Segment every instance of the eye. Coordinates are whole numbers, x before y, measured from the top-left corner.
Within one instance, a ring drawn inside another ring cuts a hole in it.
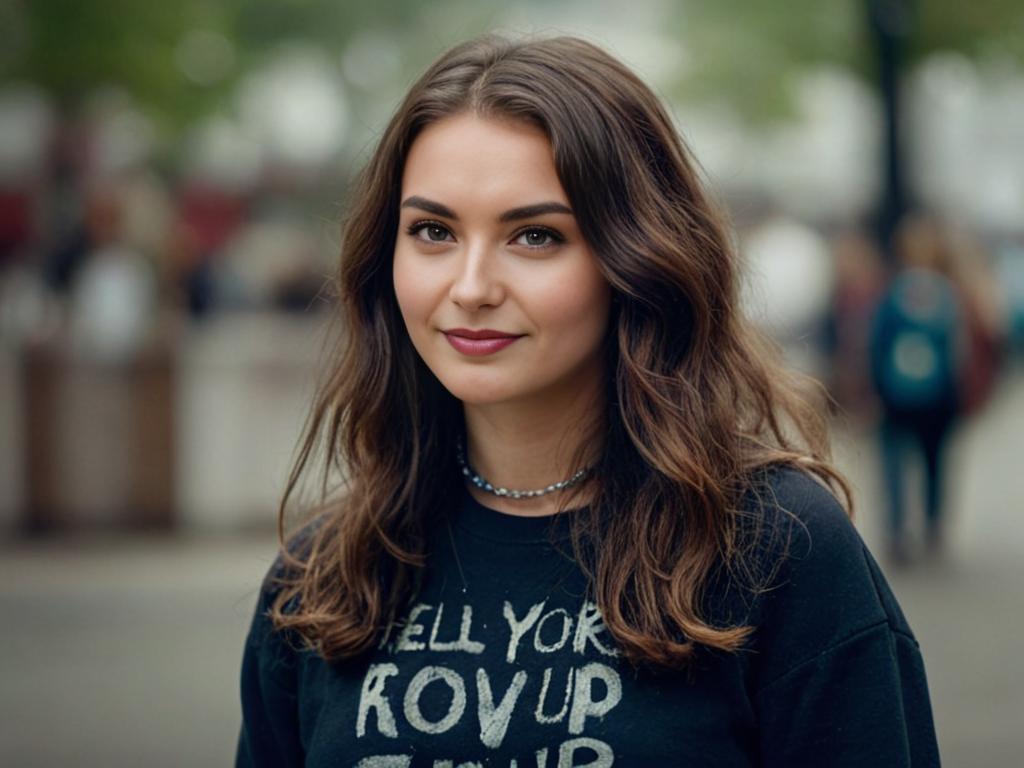
[[[564,242],[564,237],[553,230],[547,228],[537,227],[532,227],[524,230],[517,234],[515,240],[521,244],[529,248],[546,248]]]
[[[407,233],[417,239],[426,242],[437,243],[446,242],[446,236],[451,234],[447,228],[437,222],[431,221],[421,221],[413,224],[407,229]],[[420,235],[425,232],[425,236]]]

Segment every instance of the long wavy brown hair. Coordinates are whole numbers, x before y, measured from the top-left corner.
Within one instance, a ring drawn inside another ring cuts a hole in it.
[[[372,649],[380,631],[414,599],[426,559],[427,533],[441,522],[462,481],[453,457],[464,426],[461,404],[443,388],[412,348],[393,293],[391,263],[397,235],[402,172],[410,146],[425,125],[458,113],[525,121],[544,130],[552,145],[555,167],[583,234],[612,289],[613,302],[606,344],[607,410],[587,514],[573,515],[572,541],[608,628],[628,661],[675,669],[687,668],[698,645],[729,652],[740,649],[753,627],[712,625],[702,603],[710,579],[722,566],[754,590],[765,587],[771,572],[756,566],[764,532],[744,498],[758,472],[781,464],[799,467],[832,488],[852,515],[850,488],[831,463],[821,389],[782,367],[778,350],[741,316],[738,305],[738,260],[722,215],[706,194],[694,162],[655,94],[621,62],[591,43],[571,37],[516,41],[487,34],[447,51],[411,88],[353,188],[336,281],[343,339],[317,395],[279,511],[282,563],[271,614],[278,630],[291,630],[327,661],[350,658]],[[309,468],[318,463],[322,472],[315,525],[305,525],[299,538],[286,534],[290,498]],[[328,476],[345,478],[337,488],[328,484]]]

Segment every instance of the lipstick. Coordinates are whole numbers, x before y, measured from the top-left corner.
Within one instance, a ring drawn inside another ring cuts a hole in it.
[[[461,353],[470,356],[483,356],[495,353],[517,341],[521,336],[488,329],[475,330],[460,328],[445,330],[444,334],[451,346]]]

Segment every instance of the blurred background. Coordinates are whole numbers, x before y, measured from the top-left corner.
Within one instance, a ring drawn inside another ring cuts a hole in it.
[[[259,582],[274,556],[276,508],[311,396],[332,303],[324,284],[334,266],[349,185],[411,80],[449,45],[483,31],[583,35],[627,61],[663,96],[733,222],[746,270],[747,310],[781,342],[791,363],[822,379],[834,399],[835,453],[857,490],[857,526],[888,575],[923,649],[945,765],[1008,766],[1020,760],[1024,681],[1018,639],[1024,627],[1024,476],[1019,459],[1024,443],[1024,6],[1010,0],[848,0],[759,4],[727,0],[537,1],[180,0],[166,4],[103,0],[0,0],[0,565],[0,763],[9,766],[229,765],[239,726],[237,669]],[[898,337],[892,357],[917,386],[945,364],[957,378],[957,404],[910,415],[881,386],[887,353],[877,307],[901,305],[892,288],[901,276],[916,309],[916,331]],[[957,340],[948,364],[925,346],[943,333]],[[947,307],[945,330],[926,325],[920,307]],[[906,490],[903,506],[892,506],[896,487]]]

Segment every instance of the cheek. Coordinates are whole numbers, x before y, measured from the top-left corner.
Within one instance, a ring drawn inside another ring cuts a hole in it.
[[[610,305],[610,289],[600,275],[587,275],[564,281],[559,289],[549,291],[545,297],[544,308],[544,321],[547,326],[564,334],[566,341],[593,343],[594,339],[602,337],[607,324]]]
[[[426,319],[432,309],[432,289],[429,272],[420,268],[416,261],[402,255],[400,251],[396,251],[393,262],[393,284],[397,302],[410,332],[415,332],[417,323]]]

